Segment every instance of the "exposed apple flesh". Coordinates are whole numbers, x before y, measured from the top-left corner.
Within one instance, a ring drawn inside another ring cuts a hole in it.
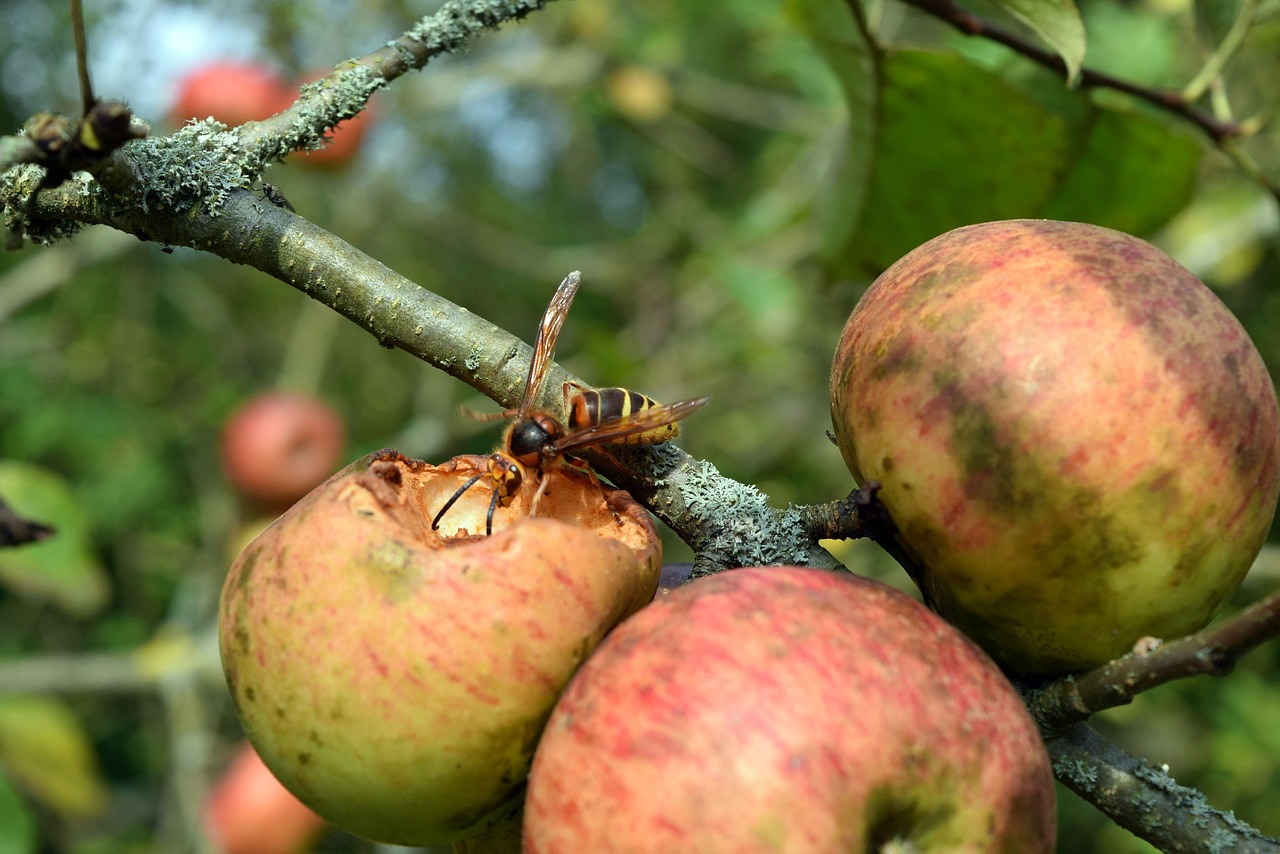
[[[873,853],[896,841],[905,852],[1051,852],[1055,841],[1054,785],[1046,750],[1020,698],[991,660],[945,621],[919,603],[879,583],[844,573],[773,567],[732,570],[691,582],[660,598],[618,627],[579,671],[556,705],[535,756],[525,805],[524,850],[530,854],[588,851],[664,852],[687,851]]]
[[[439,844],[476,832],[520,790],[545,719],[570,676],[612,626],[653,598],[661,563],[659,539],[647,514],[624,491],[606,490],[576,473],[552,471],[536,518],[527,518],[535,485],[520,490],[512,506],[499,510],[492,537],[468,536],[462,529],[483,532],[490,491],[482,481],[448,512],[441,532],[431,530],[430,518],[465,479],[484,468],[484,457],[466,456],[437,467],[381,451],[351,465],[294,505],[241,553],[226,580],[220,607],[220,639],[224,670],[245,732],[269,768],[298,798],[331,823],[361,837],[407,845]]]
[[[1146,242],[1109,229],[1055,221],[1007,221],[960,228],[922,245],[887,270],[861,299],[845,326],[830,379],[834,428],[843,456],[858,483],[881,482],[879,496],[900,530],[900,541],[922,566],[921,584],[930,603],[1011,669],[1056,674],[1081,670],[1112,660],[1145,636],[1173,638],[1201,628],[1235,590],[1262,545],[1276,509],[1280,450],[1276,396],[1266,368],[1240,323],[1207,287],[1169,257]]]

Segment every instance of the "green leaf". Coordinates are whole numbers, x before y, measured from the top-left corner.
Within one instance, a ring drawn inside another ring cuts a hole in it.
[[[33,854],[36,850],[36,826],[35,819],[30,809],[5,775],[0,772],[0,854]]]
[[[1203,146],[1191,136],[1170,129],[1168,123],[1139,112],[1092,107],[1081,124],[1077,151],[1057,190],[1041,215],[1047,218],[1087,222],[1138,235],[1150,234],[1162,226],[1189,201],[1193,191]]]
[[[16,461],[0,461],[0,496],[22,517],[54,526],[55,534],[40,542],[0,550],[0,582],[18,594],[29,598],[49,600],[76,616],[86,616],[99,610],[105,604],[109,590],[105,573],[91,547],[88,522],[65,479],[40,467]]]
[[[107,791],[98,769],[97,762],[88,738],[76,717],[64,703],[50,698],[27,696],[0,699],[0,764],[12,778],[34,797],[54,810],[68,817],[83,817],[99,814],[106,805]]]
[[[866,33],[865,22],[855,18],[856,6],[840,0],[788,0],[786,10],[826,60],[841,87],[847,108],[846,126],[834,137],[838,148],[832,158],[832,170],[822,202],[822,254],[828,258],[839,253],[857,226],[863,213],[872,162],[878,110],[879,76],[879,52]]]
[[[903,50],[886,56],[879,135],[866,203],[866,214],[843,251],[843,267],[875,274],[921,243],[953,228],[978,222],[1038,215],[1050,197],[1069,155],[1067,123],[1000,77],[953,54]]]
[[[1086,34],[1081,16],[1073,0],[994,0],[995,4],[1025,24],[1063,59],[1068,71],[1068,83],[1073,86],[1077,79],[1082,65],[1086,49]]]

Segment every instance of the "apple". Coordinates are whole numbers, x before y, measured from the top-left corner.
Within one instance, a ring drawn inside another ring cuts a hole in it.
[[[430,524],[441,507],[473,475],[485,472],[486,457],[462,456],[436,467],[384,450],[354,462],[289,509],[239,555],[226,578],[219,609],[220,649],[227,682],[244,730],[269,768],[296,796],[330,823],[350,833],[380,842],[420,846],[461,840],[484,832],[517,803],[542,726],[563,686],[610,628],[654,597],[661,564],[661,541],[647,513],[631,497],[565,467],[548,470],[536,518],[529,515],[537,484],[526,484],[496,516],[492,536],[482,536],[491,492],[484,480],[465,491],[435,531]]]
[[[211,789],[204,805],[204,823],[210,838],[219,854],[295,854],[310,847],[325,826],[324,821],[281,785],[248,743],[242,743],[230,763]]]
[[[330,476],[338,467],[345,442],[345,432],[342,418],[325,402],[307,395],[282,391],[271,391],[254,396],[233,413],[224,426],[221,439],[222,470],[234,487],[252,501],[275,510],[283,510]]]
[[[268,118],[291,103],[290,91],[282,78],[270,68],[260,63],[248,61],[217,61],[196,68],[183,77],[179,82],[171,117],[176,124],[183,124],[192,119],[200,120],[211,117],[229,126],[235,126],[250,121]]]
[[[916,601],[878,582],[844,573],[794,567],[734,569],[690,582],[662,597],[618,627],[583,666],[558,701],[536,752],[525,801],[524,848],[527,853],[577,851],[880,852],[1052,852],[1056,833],[1055,790],[1048,754],[1018,694],[991,660],[950,625]]]
[[[862,297],[845,325],[832,368],[830,390],[835,437],[857,483],[880,482],[879,498],[899,529],[899,542],[918,562],[925,599],[1007,667],[1025,673],[1058,674],[1089,669],[1121,655],[1143,637],[1174,638],[1201,628],[1238,586],[1264,541],[1276,509],[1280,450],[1276,394],[1262,359],[1238,321],[1206,286],[1156,247],[1120,232],[1081,223],[1021,220],[966,226],[929,241],[888,268]]]
[[[299,151],[292,160],[305,165],[327,168],[334,168],[344,165],[355,158],[359,151],[365,135],[374,122],[374,103],[370,101],[360,113],[354,117],[341,122],[328,132],[325,145],[320,149]],[[323,78],[330,74],[332,70],[325,70],[306,75],[299,80],[299,85]],[[295,91],[290,94],[290,103],[298,97],[299,92]]]

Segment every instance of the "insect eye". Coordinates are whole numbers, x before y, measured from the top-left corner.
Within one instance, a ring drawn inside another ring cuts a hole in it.
[[[535,413],[531,418],[546,435],[548,440],[553,440],[560,437],[563,431],[560,424],[552,417],[544,413]]]
[[[518,490],[523,478],[521,469],[514,461],[502,459],[492,459],[490,465],[490,474],[495,482],[495,487],[504,494],[509,495]]]

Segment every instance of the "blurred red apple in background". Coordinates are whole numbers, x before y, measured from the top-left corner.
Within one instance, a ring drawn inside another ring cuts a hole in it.
[[[255,396],[234,413],[224,426],[221,445],[223,469],[228,479],[245,497],[270,509],[281,510],[295,502],[335,472],[341,460],[345,441],[344,425],[339,415],[323,401],[297,393],[274,391]]]
[[[659,598],[615,629],[586,662],[557,702],[538,746],[529,779],[524,820],[525,852],[871,852],[888,851],[1042,854],[1054,849],[1056,830],[1054,781],[1044,744],[1020,697],[991,660],[945,621],[901,592],[850,574],[791,567],[735,569],[690,582]]]
[[[296,854],[309,846],[324,828],[324,821],[304,805],[277,780],[247,741],[238,750],[229,765],[211,789],[205,803],[203,818],[210,839],[221,854]]]
[[[171,114],[172,121],[180,125],[192,119],[200,120],[211,117],[230,126],[267,118],[291,103],[293,93],[277,73],[261,63],[244,61],[217,61],[196,68],[181,79]]]

